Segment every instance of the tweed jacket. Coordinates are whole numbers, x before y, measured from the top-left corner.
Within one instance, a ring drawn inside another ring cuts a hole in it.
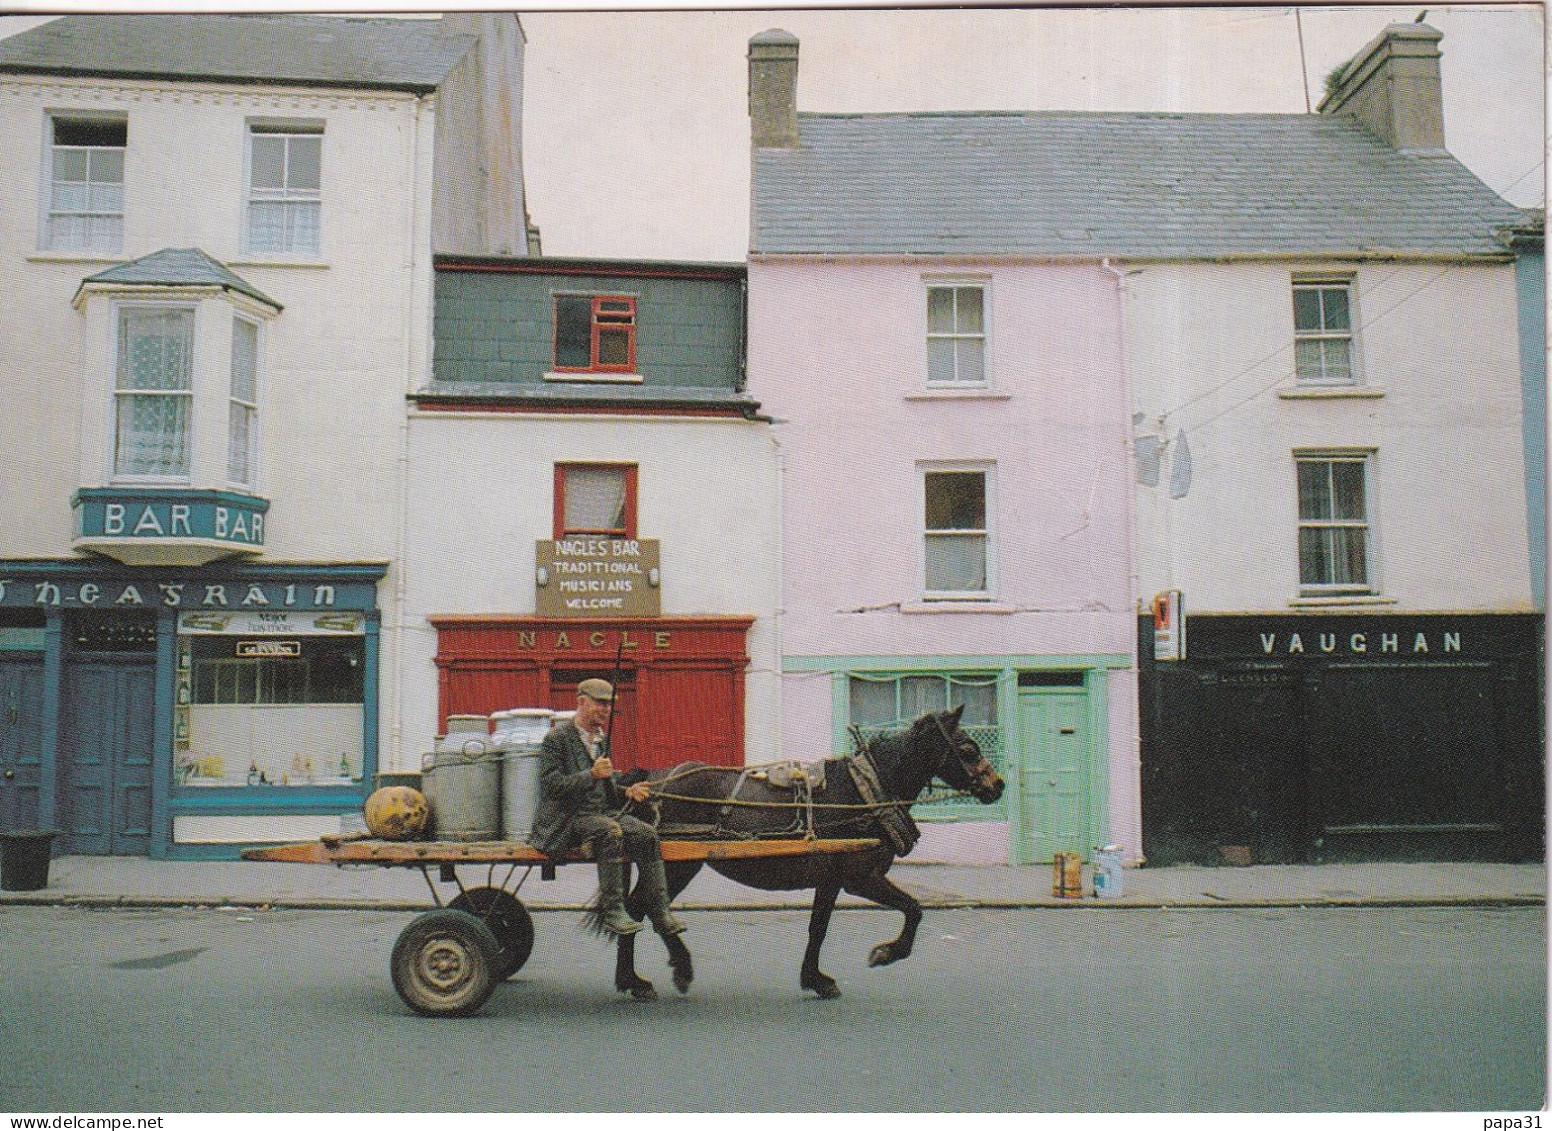
[[[569,721],[549,730],[541,744],[539,767],[539,799],[529,840],[552,859],[569,849],[572,818],[577,814],[611,812],[622,809],[628,801],[616,772],[610,779],[595,779],[591,776],[592,758],[575,723]]]

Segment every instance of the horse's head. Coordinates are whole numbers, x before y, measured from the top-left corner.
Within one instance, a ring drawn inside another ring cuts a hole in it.
[[[917,724],[926,725],[940,741],[938,760],[933,772],[952,788],[969,792],[982,804],[992,804],[1002,797],[1005,783],[972,737],[960,728],[959,723],[964,708],[963,704],[953,710],[931,713]]]

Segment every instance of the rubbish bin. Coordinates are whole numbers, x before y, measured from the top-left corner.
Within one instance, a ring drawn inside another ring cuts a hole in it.
[[[47,887],[53,837],[57,836],[57,830],[44,830],[32,829],[0,832],[0,888],[12,891],[35,891]]]

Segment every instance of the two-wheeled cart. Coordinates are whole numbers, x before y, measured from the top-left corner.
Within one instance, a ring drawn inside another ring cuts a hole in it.
[[[516,974],[531,956],[535,940],[532,917],[516,894],[536,867],[544,880],[553,879],[558,866],[592,860],[580,851],[555,861],[530,845],[516,841],[391,841],[354,836],[326,836],[320,840],[245,850],[245,860],[419,869],[430,889],[437,909],[422,913],[401,932],[392,950],[391,971],[396,992],[413,1011],[430,1016],[465,1016],[478,1012],[500,982]],[[877,839],[790,839],[662,840],[660,849],[665,863],[779,857],[858,852],[879,847]],[[456,869],[461,865],[487,867],[485,884],[466,888]],[[435,866],[439,881],[456,885],[459,893],[445,904],[430,874]],[[507,869],[499,883],[495,873]]]

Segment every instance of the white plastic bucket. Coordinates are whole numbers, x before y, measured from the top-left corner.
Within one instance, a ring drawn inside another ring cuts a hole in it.
[[[1093,857],[1094,867],[1093,879],[1094,893],[1097,898],[1119,898],[1123,892],[1123,873],[1122,862],[1124,851],[1122,846],[1113,844],[1095,848]]]

